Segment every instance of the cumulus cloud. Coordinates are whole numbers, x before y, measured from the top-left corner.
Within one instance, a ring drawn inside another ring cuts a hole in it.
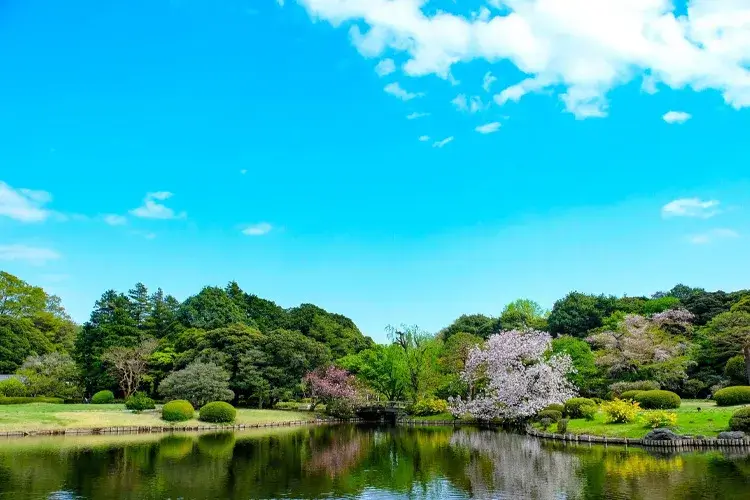
[[[694,198],[683,198],[674,200],[664,205],[661,210],[662,216],[666,218],[673,217],[686,217],[709,218],[720,213],[719,207],[720,203],[718,200],[703,200],[696,197]]]
[[[46,191],[26,189],[24,188],[15,189],[4,182],[0,181],[0,216],[5,216],[18,221],[25,222],[40,222],[46,220],[54,213],[44,207],[52,200],[52,196]]]
[[[7,261],[16,261],[25,262],[32,265],[42,265],[51,260],[55,260],[60,258],[60,254],[54,250],[46,248],[33,247],[20,244],[14,244],[10,245],[0,245],[0,260]]]
[[[405,117],[409,120],[419,119],[420,118],[430,116],[430,113],[422,112],[414,112]]]
[[[143,205],[130,211],[133,216],[151,219],[178,219],[187,217],[185,212],[176,213],[174,210],[159,202],[167,200],[173,196],[172,192],[164,191],[147,193],[144,199]]]
[[[395,72],[396,68],[394,61],[391,59],[383,59],[377,64],[375,68],[375,72],[381,77],[386,76]]]
[[[108,214],[104,216],[104,222],[109,225],[114,226],[123,225],[127,223],[127,219],[125,216],[114,214]]]
[[[441,148],[448,144],[454,140],[454,139],[453,135],[444,139],[433,143],[433,147],[437,148]]]
[[[466,112],[475,113],[482,111],[486,107],[482,101],[481,97],[477,96],[473,96],[468,98],[465,94],[458,94],[451,102],[457,110]]]
[[[483,86],[482,84],[483,89],[487,92],[490,92],[492,84],[496,81],[497,81],[497,78],[493,76],[491,72],[487,72],[484,76],[483,81]]]
[[[242,233],[246,235],[253,236],[259,236],[264,235],[268,233],[272,230],[272,225],[265,222],[255,224],[244,227]]]
[[[663,119],[666,123],[673,124],[681,124],[686,122],[692,118],[691,114],[685,112],[675,111],[669,111],[663,115]]]
[[[724,228],[714,229],[705,233],[696,234],[689,237],[689,241],[694,244],[707,244],[722,239],[731,239],[739,237],[739,233],[735,230]]]
[[[463,15],[437,10],[421,0],[297,0],[314,20],[325,20],[334,26],[349,25],[351,41],[360,53],[369,58],[395,52],[408,57],[402,69],[409,76],[436,75],[447,80],[454,66],[471,61],[483,61],[489,64],[508,62],[527,75],[535,85],[518,84],[495,99],[502,102],[521,99],[523,95],[544,90],[557,92],[567,111],[580,118],[605,116],[609,106],[607,95],[613,88],[648,77],[650,88],[689,88],[695,91],[710,89],[720,92],[726,103],[736,108],[750,107],[750,2],[743,0],[687,0],[687,11],[668,0],[504,0],[496,4],[502,8],[472,16],[469,11]]]
[[[501,126],[500,122],[492,122],[484,125],[478,126],[475,130],[482,134],[490,134],[498,131]]]
[[[418,97],[422,97],[425,95],[422,93],[412,93],[407,91],[400,86],[399,83],[395,82],[390,84],[386,85],[384,89],[386,93],[390,94],[404,101],[408,101]]]

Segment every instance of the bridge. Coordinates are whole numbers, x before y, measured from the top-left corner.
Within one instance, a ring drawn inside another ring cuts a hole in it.
[[[374,422],[395,424],[399,418],[405,414],[405,410],[407,403],[402,401],[377,401],[370,402],[356,410],[357,417],[367,422]]]

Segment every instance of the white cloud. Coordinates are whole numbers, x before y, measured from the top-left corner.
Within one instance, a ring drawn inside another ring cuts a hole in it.
[[[719,207],[720,203],[718,200],[702,200],[696,197],[694,198],[683,198],[674,200],[663,206],[661,212],[663,217],[688,217],[709,218],[720,213]]]
[[[689,241],[694,244],[707,244],[720,239],[731,239],[740,237],[737,231],[730,229],[722,228],[720,229],[714,229],[705,233],[693,235],[688,238]]]
[[[104,216],[104,222],[109,225],[114,226],[123,225],[127,223],[127,219],[125,216],[114,214],[108,214]]]
[[[28,263],[34,265],[42,265],[51,260],[55,260],[60,258],[60,254],[51,249],[34,247],[18,244],[11,245],[0,245],[0,260],[9,261],[19,261]]]
[[[419,137],[419,141],[424,142],[428,142],[430,139],[431,138],[427,135],[423,135]]]
[[[463,111],[467,112],[476,113],[486,108],[480,96],[473,96],[469,98],[464,94],[458,94],[451,102],[459,111]]]
[[[425,95],[422,93],[411,93],[405,90],[396,82],[386,85],[384,89],[386,93],[390,94],[404,101],[408,101],[418,97],[422,97]]]
[[[454,140],[454,136],[450,136],[440,141],[437,141],[433,143],[433,147],[437,148],[441,148],[448,144]]]
[[[498,80],[497,79],[497,78],[493,76],[491,72],[487,72],[484,76],[483,81],[483,86],[482,84],[483,89],[487,92],[489,92],[493,83]]]
[[[675,111],[669,111],[663,115],[663,119],[666,123],[673,124],[682,124],[686,122],[692,118],[691,114],[685,112]]]
[[[414,112],[406,116],[407,120],[411,120],[418,119],[424,117],[430,116],[430,113],[422,112]]]
[[[544,90],[557,93],[568,111],[581,118],[606,115],[608,106],[607,95],[613,89],[648,75],[653,88],[687,88],[697,91],[711,89],[720,92],[726,103],[736,108],[750,107],[750,3],[746,0],[688,0],[686,12],[683,3],[664,0],[505,0],[495,2],[501,9],[472,16],[468,10],[462,15],[433,8],[431,3],[421,0],[298,0],[313,19],[326,21],[335,26],[355,24],[350,30],[351,42],[367,58],[395,52],[407,56],[403,69],[408,76],[436,75],[447,80],[454,66],[472,61],[488,64],[508,62],[540,84],[535,88],[517,89],[516,95]]]
[[[375,68],[375,72],[381,77],[389,75],[396,71],[396,67],[394,61],[391,59],[383,59],[377,64]]]
[[[251,225],[245,227],[242,231],[243,234],[251,236],[259,236],[264,235],[268,233],[273,229],[271,224],[264,222],[259,223]]]
[[[53,214],[53,212],[43,207],[52,200],[52,196],[47,191],[34,190],[21,188],[15,189],[4,182],[0,181],[0,216],[5,216],[23,222],[40,222],[45,220]]]
[[[496,132],[500,129],[501,125],[500,122],[492,122],[476,127],[476,131],[482,134],[488,134]]]
[[[157,201],[165,201],[173,196],[172,192],[163,191],[147,193],[142,206],[130,211],[131,214],[137,217],[153,219],[177,219],[186,217],[186,212],[175,213],[174,210]]]

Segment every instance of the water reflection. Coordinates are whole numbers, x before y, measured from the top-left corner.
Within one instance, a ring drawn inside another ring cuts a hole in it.
[[[208,498],[246,499],[253,498],[379,498],[428,499],[463,498],[562,499],[750,499],[750,458],[739,450],[677,454],[660,454],[634,448],[591,446],[539,441],[529,437],[471,428],[374,428],[339,426],[191,435],[97,437],[25,439],[0,441],[0,499],[78,499],[119,498],[123,499]]]

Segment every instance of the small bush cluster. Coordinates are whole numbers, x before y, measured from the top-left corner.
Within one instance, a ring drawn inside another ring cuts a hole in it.
[[[115,398],[113,392],[109,390],[104,390],[96,393],[92,396],[91,400],[91,404],[111,404],[115,402]]]
[[[640,409],[639,403],[635,402],[625,401],[616,398],[614,401],[606,402],[602,405],[602,409],[605,415],[605,420],[609,423],[626,423],[633,422],[636,418]]]
[[[586,398],[573,398],[564,403],[564,415],[570,418],[585,418],[585,414],[592,414],[596,412],[597,405],[593,400]],[[588,406],[591,409],[583,409]]]
[[[730,419],[729,424],[731,430],[736,431],[750,432],[750,407],[746,407],[735,411]]]
[[[231,404],[221,401],[217,401],[208,403],[201,408],[199,412],[199,419],[202,421],[212,423],[229,423],[234,422],[236,415],[236,409]]]
[[[645,391],[639,390],[630,390],[624,392],[620,395],[620,399],[625,400],[634,400],[636,396],[640,394]]]
[[[416,402],[411,409],[411,414],[417,416],[429,416],[449,412],[448,402],[442,399],[430,398],[426,398]]]
[[[353,403],[347,399],[342,398],[340,399],[334,399],[327,404],[325,411],[327,415],[337,418],[344,419],[349,419],[354,417],[355,413],[355,409]]]
[[[552,405],[548,405],[544,410],[554,410],[558,411],[562,413],[564,412],[564,405],[562,404],[550,404]]]
[[[194,418],[195,414],[194,408],[190,402],[185,400],[174,400],[165,404],[162,409],[162,419],[169,422],[180,422],[190,420]]]
[[[672,409],[679,408],[681,404],[681,398],[675,393],[670,391],[660,390],[642,391],[634,397],[634,400],[639,403],[642,408],[649,409]]]
[[[559,434],[563,434],[567,433],[568,423],[569,423],[569,419],[560,419],[557,423],[557,433]]]
[[[659,383],[654,381],[646,380],[645,381],[625,382],[617,382],[610,385],[610,390],[614,398],[621,398],[624,392],[631,391],[649,391],[662,389]]]
[[[0,397],[0,405],[12,405],[21,404],[38,403],[59,404],[63,404],[64,402],[63,398],[46,397]]]
[[[278,410],[292,411],[299,410],[300,404],[296,402],[290,401],[282,401],[275,404],[274,408]]]
[[[652,428],[669,427],[676,425],[677,419],[677,413],[670,413],[663,410],[645,412],[644,418],[648,426]]]
[[[126,400],[125,405],[127,409],[135,412],[139,412],[151,409],[155,409],[155,402],[145,394],[140,392],[137,392],[132,395]]]
[[[12,377],[7,379],[0,382],[0,396],[11,397],[23,397],[27,395],[27,389],[26,385],[17,378]]]
[[[544,419],[548,419],[552,422],[559,422],[562,418],[562,412],[553,409],[541,410],[536,416],[536,419],[541,422]]]
[[[716,402],[718,406],[731,406],[745,404],[750,404],[750,386],[733,386],[731,387],[727,387],[719,390],[714,393],[713,398]]]

